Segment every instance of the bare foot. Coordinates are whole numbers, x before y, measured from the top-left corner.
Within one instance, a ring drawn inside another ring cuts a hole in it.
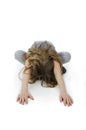
[[[27,105],[28,103],[28,98],[32,99],[33,100],[34,100],[33,96],[29,93],[31,92],[25,91],[21,91],[17,98],[17,102],[18,102],[23,105],[26,103]]]
[[[73,101],[71,97],[66,93],[61,93],[59,98],[61,103],[62,101],[66,107],[67,104],[67,106],[71,106],[73,103]]]

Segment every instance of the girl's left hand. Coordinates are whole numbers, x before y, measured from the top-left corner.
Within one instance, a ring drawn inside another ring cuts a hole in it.
[[[61,93],[59,97],[60,102],[63,102],[65,106],[71,106],[73,103],[73,99],[66,93]]]

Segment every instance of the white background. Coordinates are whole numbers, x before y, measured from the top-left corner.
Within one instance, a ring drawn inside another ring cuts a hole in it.
[[[85,0],[5,0],[1,0],[0,3],[0,130],[18,130],[16,129],[23,130],[48,130],[46,129],[55,130],[68,130],[79,129],[86,130],[85,120],[86,116],[86,77],[86,60],[85,56],[86,54],[85,50],[86,38],[86,5]],[[67,64],[64,65],[67,69],[67,73],[63,77],[65,81],[69,94],[73,97],[74,103],[71,107],[66,107],[59,102],[59,89],[58,87],[50,89],[51,88],[45,88],[41,87],[40,82],[33,84],[29,89],[35,99],[34,101],[29,101],[29,104],[22,106],[16,102],[16,98],[20,90],[21,82],[18,78],[18,73],[23,66],[14,59],[14,55],[15,51],[21,49],[26,51],[32,44],[35,40],[48,40],[52,42],[55,46],[57,51],[68,51],[71,53],[72,57],[71,61]]]

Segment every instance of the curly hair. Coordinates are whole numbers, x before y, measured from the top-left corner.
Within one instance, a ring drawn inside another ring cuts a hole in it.
[[[45,83],[47,87],[55,87],[57,84],[57,82],[55,78],[54,71],[54,65],[53,60],[55,60],[59,62],[61,69],[62,67],[62,63],[60,58],[58,54],[55,50],[52,49],[52,46],[46,43],[47,45],[46,49],[45,47],[44,49],[41,45],[37,48],[35,48],[31,47],[25,55],[25,57],[29,64],[29,66],[25,67],[24,71],[22,72],[27,73],[27,70],[30,69],[30,79],[29,83],[34,83],[38,80],[41,80],[41,85],[44,86],[45,86]]]

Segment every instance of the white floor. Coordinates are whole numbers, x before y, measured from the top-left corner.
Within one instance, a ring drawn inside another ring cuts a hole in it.
[[[86,38],[86,5],[85,0],[79,0],[81,1],[76,0],[68,1],[70,0],[60,1],[56,0],[46,1],[45,0],[41,1],[40,0],[24,1],[17,0],[13,1],[9,0],[8,1],[2,0],[4,1],[0,1],[0,33],[0,57],[1,61],[0,66],[0,121],[0,130],[14,130],[18,129],[25,130],[23,129],[30,130],[48,130],[46,129],[55,130],[59,129],[62,130],[68,130],[79,129],[86,130],[85,120],[86,116],[86,77],[85,79],[86,71],[86,60],[85,56],[86,54],[85,50]],[[19,49],[27,51],[27,50],[35,40],[47,40],[52,41],[55,46],[58,52],[63,51],[68,51],[71,53],[72,57],[71,61],[67,64],[63,65],[67,68],[67,73],[63,76],[69,93],[72,97],[75,103],[70,107],[66,107],[59,102],[59,87],[53,88],[42,88],[39,81],[32,85],[31,84],[29,89],[35,99],[34,102],[30,100],[28,105],[21,105],[16,102],[16,98],[19,92],[21,86],[21,82],[18,78],[18,74],[20,70],[23,66],[14,59],[14,52]]]

